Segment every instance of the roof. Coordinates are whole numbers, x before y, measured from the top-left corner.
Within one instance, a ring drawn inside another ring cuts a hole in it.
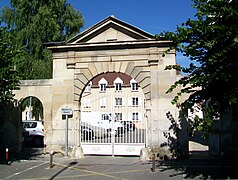
[[[98,35],[104,31],[110,28],[112,28],[118,31],[126,34],[129,36],[130,36],[135,39],[155,39],[154,36],[154,35],[148,33],[142,30],[123,21],[118,19],[113,16],[109,16],[86,30],[79,34],[68,40],[67,43],[74,43],[85,42],[94,37]]]
[[[109,16],[94,25],[86,30],[78,34],[72,38],[67,41],[61,42],[51,42],[43,44],[53,51],[64,51],[75,50],[79,51],[94,50],[114,49],[116,48],[123,49],[151,47],[156,47],[160,46],[167,47],[172,42],[165,40],[163,36],[159,39],[156,39],[155,36],[140,29],[130,24],[118,19],[113,16]]]
[[[122,86],[128,86],[130,85],[130,81],[132,78],[126,74],[122,73],[112,72],[110,73],[104,73],[99,75],[92,80],[92,87],[98,87],[98,82],[103,78],[108,82],[108,86],[113,86],[115,80],[118,76],[123,82]]]

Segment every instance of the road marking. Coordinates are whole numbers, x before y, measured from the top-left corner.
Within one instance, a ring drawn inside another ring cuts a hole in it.
[[[129,173],[145,171],[148,169],[136,170],[121,171],[113,172],[109,172],[105,174],[104,173],[100,173],[93,171],[86,170],[74,167],[69,167],[65,165],[59,163],[55,163],[56,165],[69,168],[69,169],[73,169],[74,170],[88,172],[89,174],[74,175],[70,176],[63,176],[53,178],[55,179],[65,179],[81,177],[86,177],[98,175],[109,177],[114,179],[118,179],[127,180],[127,179],[109,175],[110,174],[114,174]],[[50,178],[45,177],[43,178],[39,178],[21,179],[24,180],[46,180]]]
[[[35,168],[37,168],[49,162],[44,162],[40,164],[26,169],[22,171],[15,173],[7,177],[3,178],[3,180],[6,179],[8,179],[18,175],[22,173],[26,172]]]
[[[128,173],[139,172],[143,171],[147,171],[149,169],[145,169],[141,170],[131,170],[123,171],[111,172],[106,173],[108,174],[115,174]]]
[[[78,177],[83,177],[94,176],[96,175],[91,173],[89,174],[76,175],[70,176],[66,176],[54,177],[54,179],[66,179]],[[20,180],[48,180],[51,178],[47,177],[43,177],[45,178],[36,178],[22,179]]]
[[[106,174],[93,171],[87,170],[82,169],[73,167],[69,167],[65,165],[58,163],[53,163],[56,165],[69,168],[70,169],[78,170],[81,171],[90,173],[95,175],[99,175],[111,178],[116,179],[124,179],[122,178],[121,178],[114,176]],[[125,178],[124,180],[126,180]]]

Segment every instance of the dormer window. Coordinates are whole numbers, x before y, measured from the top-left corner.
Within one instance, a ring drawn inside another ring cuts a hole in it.
[[[138,91],[138,83],[133,83],[131,84],[132,90],[133,91]]]
[[[99,88],[100,92],[106,92],[106,88],[108,83],[103,77],[98,83],[99,84]]]
[[[131,90],[134,91],[138,91],[138,84],[133,78],[130,82],[131,86]]]
[[[122,86],[123,82],[119,77],[117,77],[114,82],[115,90],[117,91],[121,91],[122,90]]]
[[[116,91],[121,91],[122,89],[122,84],[120,83],[115,83],[115,87]]]
[[[105,92],[106,90],[106,84],[100,84],[100,90],[101,92]]]
[[[85,92],[91,92],[92,82],[90,81],[85,88]]]

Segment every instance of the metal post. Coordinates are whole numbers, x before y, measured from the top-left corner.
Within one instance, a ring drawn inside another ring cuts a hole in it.
[[[115,129],[115,121],[114,114],[113,101],[114,103],[113,99],[114,101],[112,94],[111,95],[111,104],[112,102],[111,107],[111,121],[112,125],[111,134],[112,150],[112,157],[114,157],[115,153],[114,151],[115,149],[114,150],[115,146],[115,134],[116,136]]]
[[[151,168],[152,172],[155,172],[155,151],[153,147],[152,149],[152,170]]]
[[[6,150],[6,164],[8,164],[9,156],[8,151],[9,151],[7,147]]]
[[[222,179],[224,176],[224,169],[225,171],[224,166],[224,154],[225,153],[221,152],[221,162],[222,160],[221,164],[222,163],[221,167],[222,169],[221,168]]]
[[[68,115],[66,115],[66,121],[65,134],[65,157],[68,157]]]
[[[53,151],[51,151],[50,154],[50,168],[54,167],[53,166]]]

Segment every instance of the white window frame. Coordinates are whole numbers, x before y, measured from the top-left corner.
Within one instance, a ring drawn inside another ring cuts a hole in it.
[[[118,76],[114,81],[115,91],[122,91],[122,86],[123,82]]]
[[[100,92],[106,92],[106,84],[100,84]]]
[[[107,79],[102,78],[98,83],[99,87],[99,91],[102,92],[106,92],[106,88],[108,83],[106,80]]]
[[[91,108],[92,104],[91,102],[91,98],[86,98],[88,99],[84,99],[84,108]]]
[[[122,121],[123,115],[122,113],[115,113],[115,119],[119,121]]]
[[[137,80],[136,82],[133,78],[130,82],[131,86],[131,90],[134,91],[138,91],[138,85]]]
[[[139,97],[132,97],[132,106],[138,106],[139,104]]]
[[[107,114],[102,114],[101,119],[102,120],[110,120],[110,116]]]
[[[120,83],[115,83],[115,90],[117,91],[121,91],[122,89],[122,84]]]
[[[122,106],[123,105],[123,101],[122,97],[116,97],[115,100],[115,106]]]
[[[101,98],[100,101],[100,107],[102,108],[106,108],[106,98]]]
[[[132,121],[139,121],[139,113],[137,112],[133,112],[132,115]]]
[[[138,83],[133,83],[131,84],[132,90],[133,91],[138,91]]]

